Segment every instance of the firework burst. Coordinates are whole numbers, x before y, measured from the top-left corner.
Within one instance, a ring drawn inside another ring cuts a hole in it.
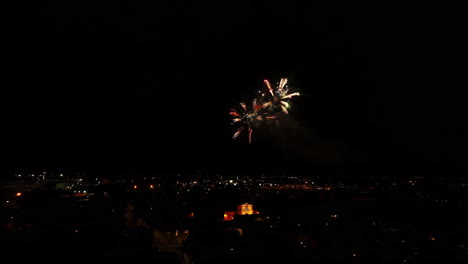
[[[244,103],[240,103],[241,110],[231,109],[230,114],[232,118],[232,124],[239,124],[240,126],[233,135],[233,139],[235,139],[240,135],[242,131],[247,130],[249,143],[252,143],[252,138],[253,128],[258,126],[265,120],[271,119],[275,119],[275,116],[271,115],[263,111],[264,107],[260,104],[257,103],[257,99],[253,99],[250,107]]]
[[[288,110],[291,106],[290,100],[294,97],[301,95],[297,92],[290,92],[290,91],[287,85],[287,78],[282,78],[275,88],[274,90],[267,79],[263,80],[269,90],[267,94],[259,92],[258,97],[252,100],[251,107],[244,103],[240,103],[241,107],[239,110],[231,108],[230,115],[232,119],[232,124],[237,124],[239,125],[232,138],[235,139],[245,130],[247,130],[249,143],[252,143],[252,138],[253,128],[259,127],[262,123],[270,120],[277,125],[279,124],[278,115],[280,113],[289,114]]]
[[[300,96],[300,93],[296,92],[291,93],[287,85],[287,78],[281,78],[274,90],[269,82],[266,78],[264,81],[268,89],[268,91],[271,97],[268,101],[262,104],[262,107],[272,110],[279,108],[283,113],[288,114],[289,112],[288,110],[291,106],[290,99],[296,96]]]

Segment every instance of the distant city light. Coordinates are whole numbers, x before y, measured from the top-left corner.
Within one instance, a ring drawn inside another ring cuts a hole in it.
[[[320,178],[306,175],[298,177],[277,174],[269,175],[254,172],[249,176],[237,176],[230,174],[225,175],[223,180],[220,175],[184,174],[170,182],[173,188],[167,188],[178,195],[170,199],[188,204],[193,202],[216,201],[212,204],[208,203],[206,209],[198,211],[196,205],[170,209],[186,218],[184,222],[189,224],[200,217],[200,222],[212,220],[218,222],[233,221],[232,224],[224,223],[223,231],[238,231],[242,237],[242,229],[237,227],[244,222],[258,222],[259,228],[269,227],[268,231],[287,234],[296,249],[303,250],[311,249],[320,252],[322,247],[320,241],[315,241],[312,234],[303,233],[313,226],[308,221],[308,210],[315,210],[317,214],[313,230],[317,229],[323,232],[333,231],[334,239],[338,240],[354,233],[353,228],[344,231],[343,235],[334,232],[341,229],[342,224],[353,226],[357,223],[365,223],[361,231],[388,235],[393,243],[400,240],[400,244],[389,243],[384,246],[389,248],[396,246],[405,248],[405,254],[397,257],[400,262],[412,263],[418,255],[425,255],[424,250],[437,246],[445,239],[432,229],[430,225],[419,227],[422,231],[414,234],[415,239],[428,241],[412,249],[413,235],[407,237],[399,230],[404,230],[405,222],[388,221],[377,212],[373,212],[366,207],[365,216],[362,220],[347,216],[347,208],[342,210],[340,204],[343,200],[379,200],[379,194],[371,191],[381,187],[383,191],[401,188],[402,193],[411,190],[410,185],[414,185],[422,189],[414,190],[416,198],[430,205],[440,206],[449,204],[447,197],[437,195],[423,189],[426,186],[414,181],[400,180],[394,186],[394,181],[387,178],[381,182],[373,182],[369,184],[345,183],[330,181],[327,177],[324,183]],[[67,174],[67,180],[63,174],[50,171],[49,176],[59,176],[65,179],[51,178],[39,172],[31,179],[31,174],[26,172],[24,177],[17,173],[9,175],[12,184],[7,186],[11,192],[4,198],[12,201],[4,200],[3,208],[20,208],[24,205],[18,201],[26,200],[38,189],[53,189],[59,193],[61,200],[65,198],[75,201],[80,196],[79,203],[88,204],[94,207],[93,197],[130,197],[127,192],[137,195],[141,193],[145,203],[135,204],[130,200],[115,207],[98,207],[107,214],[114,216],[115,222],[109,223],[127,223],[131,225],[140,225],[139,220],[141,216],[156,219],[167,212],[159,207],[165,200],[154,199],[159,197],[159,190],[165,183],[162,177],[146,177],[147,181],[139,181],[144,177],[137,175],[133,176],[129,175],[122,179],[117,179],[94,176],[96,180],[92,181],[92,176],[81,179],[73,173]],[[171,232],[154,233],[154,240],[160,247],[165,245],[158,239],[166,237],[171,240],[174,246],[182,247],[187,238],[188,230],[182,233],[184,225],[173,225]],[[325,258],[332,257],[347,258],[351,261],[358,261],[363,258],[367,259],[367,254],[361,246],[357,245],[347,245],[351,249],[320,255]],[[5,216],[2,229],[11,231],[40,226],[26,218],[17,223],[10,214]],[[87,228],[82,232],[77,228],[86,227],[87,223],[78,219],[69,222],[62,228],[72,236],[88,238]],[[86,186],[99,186],[101,177],[106,186],[110,183],[122,183],[123,189],[112,189],[112,195],[100,188],[95,189]],[[232,188],[245,200],[234,207],[229,197],[223,193]],[[234,252],[237,240],[237,236],[232,236],[233,241],[225,244],[224,253],[235,254],[240,251],[244,255],[244,250]],[[461,192],[468,189],[462,189],[462,183],[441,185],[440,187],[453,187],[448,190]],[[464,200],[453,198],[450,202],[463,204]],[[261,214],[252,208],[259,206],[260,211],[270,216]],[[379,238],[371,237],[369,242],[376,243]],[[311,196],[315,204],[306,203]],[[281,210],[286,203],[292,207]],[[257,205],[254,200],[265,201]],[[194,218],[193,210],[197,212],[197,218]],[[249,229],[248,234],[257,234]],[[245,217],[241,215],[251,215],[256,217]],[[102,218],[105,225],[108,218]],[[386,210],[385,204],[380,210]],[[142,205],[141,210],[134,210]],[[291,210],[295,214],[288,215]],[[137,183],[143,185],[140,189]],[[90,194],[84,188],[90,189]],[[465,250],[464,245],[458,245]],[[440,204],[432,203],[437,200]],[[249,200],[253,204],[246,204]],[[327,206],[314,206],[322,204]],[[265,255],[270,253],[265,250]],[[38,214],[44,213],[38,210]]]

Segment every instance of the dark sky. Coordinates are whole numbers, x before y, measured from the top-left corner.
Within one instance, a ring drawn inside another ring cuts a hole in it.
[[[446,29],[458,21],[434,10],[428,13],[418,8],[338,6],[302,5],[289,0],[284,4],[230,1],[214,4],[189,4],[183,1],[164,1],[149,5],[119,1],[97,4],[71,4],[66,1],[50,1],[46,4],[6,8],[8,26],[3,33],[6,37],[3,62],[6,75],[2,87],[2,164],[7,168],[59,167],[76,168],[139,168],[216,167],[228,169],[234,167],[307,167],[353,168],[381,172],[408,170],[459,169],[466,167],[466,106],[461,85],[454,81],[459,73],[454,63],[460,36]],[[250,100],[258,89],[264,89],[262,79],[267,78],[274,82],[283,77],[288,77],[290,86],[303,94],[294,100],[290,115],[279,128],[265,127],[254,132],[253,144],[249,145],[246,138],[231,139],[234,129],[230,124],[229,109],[243,100]]]

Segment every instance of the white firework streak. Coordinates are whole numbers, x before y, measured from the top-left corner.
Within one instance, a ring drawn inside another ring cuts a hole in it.
[[[241,127],[237,129],[233,136],[233,139],[236,139],[243,130],[245,128]]]

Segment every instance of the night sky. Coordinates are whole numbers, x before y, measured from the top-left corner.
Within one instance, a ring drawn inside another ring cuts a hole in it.
[[[466,106],[461,85],[454,81],[460,71],[454,64],[461,34],[454,34],[446,28],[457,23],[455,17],[449,19],[433,10],[429,13],[413,8],[376,8],[372,11],[363,7],[303,5],[290,1],[282,5],[267,1],[261,4],[239,1],[221,1],[216,4],[189,4],[182,1],[165,1],[150,5],[122,1],[99,4],[70,4],[65,1],[49,1],[48,4],[7,8],[3,63],[5,76],[2,87],[2,162],[4,168],[99,168],[200,168],[213,167],[225,169],[254,167],[275,169],[283,167],[352,169],[380,173],[449,170],[460,174],[468,160],[466,133]],[[243,134],[234,142],[231,137],[235,130],[230,124],[229,109],[243,100],[251,101],[258,89],[264,89],[262,80],[278,81],[282,77],[288,77],[290,87],[302,92],[294,101],[290,116],[278,128],[264,127],[254,132],[252,145]]]

